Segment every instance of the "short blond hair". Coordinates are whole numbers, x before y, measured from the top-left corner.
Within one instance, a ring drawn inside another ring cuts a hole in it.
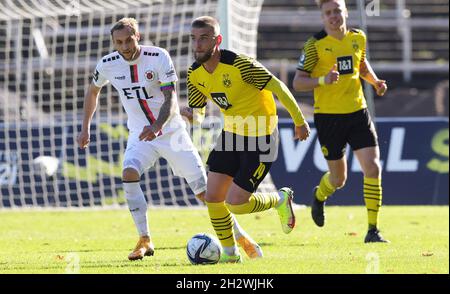
[[[218,36],[220,33],[220,25],[218,20],[210,16],[202,16],[197,18],[192,22],[191,27],[194,28],[210,28],[214,31],[214,36]]]
[[[316,4],[317,4],[319,8],[322,8],[323,4],[327,3],[331,1],[334,1],[332,0],[316,0]],[[337,0],[343,2],[346,7],[346,5],[345,0]]]
[[[121,18],[111,29],[111,36],[113,35],[114,31],[121,30],[124,28],[129,28],[131,31],[132,35],[136,35],[139,31],[139,28],[137,20],[134,18]]]

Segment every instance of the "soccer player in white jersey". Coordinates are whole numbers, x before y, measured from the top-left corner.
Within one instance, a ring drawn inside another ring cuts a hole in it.
[[[206,188],[206,172],[199,155],[188,134],[185,123],[181,117],[176,97],[175,84],[177,77],[172,61],[167,51],[159,47],[139,45],[140,36],[137,21],[132,18],[123,18],[112,27],[111,32],[114,47],[116,51],[102,58],[97,65],[92,82],[89,87],[84,100],[84,117],[81,131],[78,136],[77,141],[80,148],[85,149],[90,141],[90,126],[92,118],[97,106],[99,93],[109,81],[119,93],[122,104],[128,116],[128,122],[129,136],[124,158],[122,178],[126,199],[140,237],[135,249],[127,256],[131,260],[137,260],[154,254],[154,245],[151,239],[147,218],[147,203],[139,182],[142,174],[153,165],[159,157],[165,158],[176,174],[185,178],[191,189],[200,200],[204,200]],[[235,220],[235,226],[238,242],[251,258],[262,257],[261,248],[242,230]],[[179,147],[175,142],[184,142]]]

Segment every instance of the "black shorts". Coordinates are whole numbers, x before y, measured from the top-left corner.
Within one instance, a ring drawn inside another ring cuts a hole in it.
[[[272,164],[276,159],[278,155],[278,146],[279,142],[278,135],[277,129],[270,135],[259,137],[246,137],[223,131],[217,140],[215,148],[211,152],[206,163],[209,167],[209,171],[228,175],[234,178],[234,183],[243,189],[251,193],[255,192],[262,181],[269,171]]]
[[[327,160],[340,160],[345,154],[347,142],[354,151],[364,148],[378,146],[378,139],[377,134],[369,113],[367,109],[348,114],[315,114],[314,117],[315,126],[317,130],[319,141],[322,147],[322,152]]]

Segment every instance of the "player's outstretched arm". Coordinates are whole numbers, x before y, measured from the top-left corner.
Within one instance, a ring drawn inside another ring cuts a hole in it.
[[[308,124],[305,119],[301,110],[294,97],[286,85],[280,80],[273,76],[265,88],[275,94],[280,101],[286,109],[290,114],[293,120],[296,127],[295,135],[295,139],[305,140],[309,137],[310,129]]]
[[[387,85],[385,80],[379,80],[373,69],[367,59],[366,58],[361,62],[360,67],[360,77],[367,81],[369,83],[375,88],[377,95],[382,96],[386,93],[387,89]]]
[[[93,115],[97,107],[98,101],[98,97],[102,87],[98,87],[93,83],[91,83],[88,89],[84,99],[84,114],[82,126],[81,130],[77,137],[77,141],[79,148],[84,149],[87,147],[90,141],[90,126]]]

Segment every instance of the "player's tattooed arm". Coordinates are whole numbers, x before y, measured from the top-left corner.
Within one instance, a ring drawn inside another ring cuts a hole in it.
[[[161,85],[161,90],[164,96],[165,101],[163,103],[160,109],[159,115],[155,122],[148,126],[145,126],[139,137],[140,141],[150,141],[156,138],[173,113],[175,113],[176,109],[176,95],[175,88],[173,83],[169,83]]]
[[[155,128],[159,129],[157,131],[161,130],[166,122],[168,121],[170,117],[176,110],[176,95],[175,91],[172,87],[171,89],[166,89],[162,90],[165,100],[161,107],[158,118],[157,119],[154,124]]]

